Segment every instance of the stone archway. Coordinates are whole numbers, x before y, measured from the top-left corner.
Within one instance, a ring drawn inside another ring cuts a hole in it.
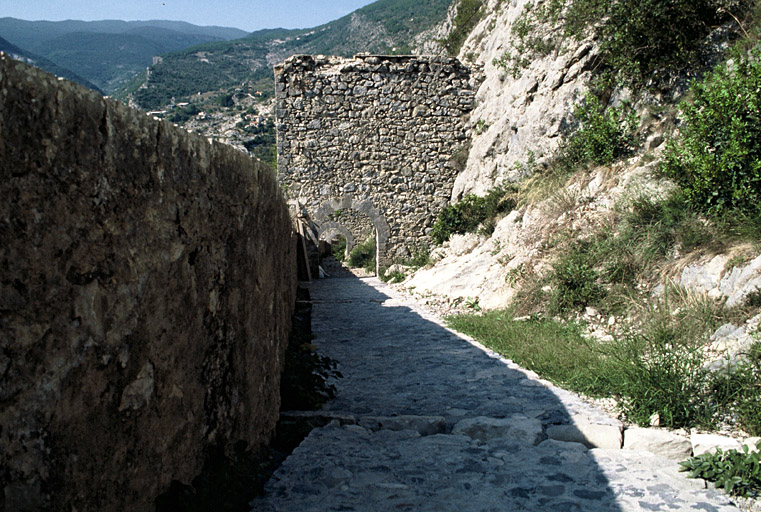
[[[340,223],[333,221],[327,222],[320,225],[318,231],[318,239],[321,240],[329,241],[338,235],[343,236],[346,241],[345,257],[347,257],[355,244],[354,238],[350,230]]]
[[[376,275],[380,275],[380,268],[386,267],[388,263],[387,250],[387,246],[391,231],[383,213],[379,209],[375,207],[371,200],[367,199],[355,200],[351,195],[346,195],[341,198],[328,200],[322,203],[312,214],[313,220],[320,226],[318,231],[322,232],[324,226],[332,227],[336,224],[341,224],[330,220],[330,216],[338,210],[349,209],[355,210],[368,216],[375,232],[376,246]]]

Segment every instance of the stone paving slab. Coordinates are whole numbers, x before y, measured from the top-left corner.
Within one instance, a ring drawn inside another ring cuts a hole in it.
[[[546,511],[686,511],[699,510],[719,512],[737,510],[721,492],[706,489],[702,480],[690,480],[678,473],[676,462],[645,452],[586,448],[582,443],[548,440],[546,430],[580,421],[610,425],[618,422],[509,361],[444,328],[439,320],[375,279],[326,279],[312,284],[314,342],[321,353],[337,360],[344,378],[336,381],[338,396],[317,413],[336,420],[325,427],[315,429],[284,462],[266,486],[266,496],[251,503],[253,510],[272,511]]]

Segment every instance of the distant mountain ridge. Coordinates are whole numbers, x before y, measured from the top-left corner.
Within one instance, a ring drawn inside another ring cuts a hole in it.
[[[271,66],[294,54],[325,54],[348,56],[361,52],[384,53],[410,53],[415,36],[431,28],[444,20],[452,0],[379,0],[335,21],[310,29],[268,29],[255,32],[244,38],[218,43],[203,44],[163,56],[162,62],[153,65],[144,83],[132,93],[137,104],[146,109],[154,109],[193,94],[221,91],[244,82],[271,81]]]
[[[247,36],[247,32],[239,29],[213,26],[205,27],[183,22],[162,20],[146,21],[126,21],[114,20],[92,21],[30,21],[7,17],[0,19],[0,36],[17,47],[45,58],[83,77],[108,93],[112,93],[130,81],[141,71],[152,64],[153,57],[203,43],[228,40]]]
[[[0,51],[10,55],[12,58],[26,62],[28,64],[33,65],[55,75],[81,84],[102,94],[104,93],[94,84],[83,78],[70,70],[56,64],[45,58],[22,49],[16,46],[4,39],[0,37]]]

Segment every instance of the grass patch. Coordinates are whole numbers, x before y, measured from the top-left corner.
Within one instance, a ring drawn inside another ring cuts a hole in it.
[[[739,426],[752,433],[761,432],[761,417],[757,404],[761,402],[761,347],[757,344],[748,358],[725,373],[711,373],[706,368],[702,349],[711,333],[732,314],[713,300],[672,287],[660,298],[631,312],[635,322],[612,341],[605,342],[586,338],[583,333],[583,325],[573,321],[564,321],[533,315],[526,320],[515,320],[513,310],[492,311],[448,317],[447,322],[450,327],[473,337],[490,348],[558,385],[590,396],[615,398],[628,421],[648,426],[651,416],[657,414],[663,427],[713,427],[723,418],[739,417]]]
[[[601,346],[583,337],[583,328],[580,324],[571,322],[560,322],[538,316],[533,316],[526,320],[515,320],[511,311],[503,310],[447,317],[447,324],[454,329],[467,334],[494,350],[522,366],[537,372],[543,377],[559,385],[593,396],[604,396],[611,388],[609,364]]]

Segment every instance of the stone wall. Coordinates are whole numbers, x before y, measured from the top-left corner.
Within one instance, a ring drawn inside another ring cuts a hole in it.
[[[272,172],[235,150],[191,134],[73,84],[2,56],[0,60],[0,451],[0,510],[151,510],[154,498],[175,480],[188,484],[200,471],[208,447],[228,447],[241,440],[255,450],[268,440],[278,416],[280,374],[295,293],[295,245],[287,207]]]
[[[305,206],[317,223],[329,221],[320,212],[330,214],[340,208],[377,210],[382,220],[373,225],[379,232],[385,222],[389,231],[385,248],[379,248],[382,265],[395,258],[407,255],[409,248],[429,242],[432,226],[440,210],[448,204],[457,171],[451,157],[466,141],[463,127],[464,117],[473,107],[474,83],[469,70],[455,59],[434,57],[360,55],[351,59],[316,56],[294,56],[275,68],[278,145],[278,178],[292,196]],[[359,241],[362,237],[356,232],[353,237]]]

